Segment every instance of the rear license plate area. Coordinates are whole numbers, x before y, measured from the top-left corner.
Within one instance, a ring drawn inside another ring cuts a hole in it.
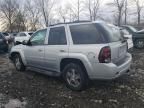
[[[122,45],[119,49],[119,57],[121,57],[125,55],[127,51],[127,48],[125,44],[123,47]]]

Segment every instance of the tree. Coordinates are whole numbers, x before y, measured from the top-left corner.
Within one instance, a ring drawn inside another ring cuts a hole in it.
[[[97,17],[98,12],[100,7],[100,4],[101,0],[87,0],[85,1],[86,7],[87,8],[89,12],[89,16],[91,21],[95,21]]]
[[[60,16],[63,20],[64,24],[66,21],[68,11],[68,9],[66,8],[59,7],[58,10]]]
[[[55,0],[37,0],[37,4],[38,8],[41,13],[44,20],[45,25],[46,27],[50,25],[49,24],[50,21],[49,21],[51,17],[50,14],[51,16],[51,12],[54,6],[55,2]]]
[[[17,32],[24,31],[26,30],[25,21],[25,16],[23,16],[23,15],[20,10],[16,17],[15,21],[12,26],[13,30],[13,31]]]
[[[125,26],[127,23],[127,15],[128,7],[127,9],[128,3],[128,2],[129,1],[125,0],[125,4],[124,9],[125,7],[124,11],[125,15]]]
[[[76,2],[72,4],[72,6],[68,9],[70,9],[71,15],[73,19],[74,20],[78,20],[79,21],[80,20],[80,16],[83,10],[83,1],[81,0],[76,0]]]
[[[7,28],[9,32],[12,32],[12,28],[13,30],[12,26],[15,21],[15,19],[18,13],[19,5],[18,1],[16,0],[1,0],[0,3],[0,10],[2,14],[3,17],[1,18],[3,19],[7,22],[4,24],[8,26],[8,28]]]
[[[32,1],[32,0],[31,1],[27,0],[30,2],[26,2],[25,7],[25,12],[26,10],[25,15],[27,22],[26,23],[28,24],[28,28],[33,31],[37,30],[37,25],[39,24],[40,16],[40,10],[36,7],[35,6],[35,1],[34,3],[35,0]]]
[[[137,22],[139,26],[141,22],[141,13],[144,6],[144,1],[142,0],[134,0],[135,4],[136,4],[137,14]]]
[[[121,24],[121,22],[124,10],[123,11],[124,8],[125,0],[114,0],[114,2],[112,3],[108,3],[108,5],[115,6],[117,8],[118,18],[117,25],[120,26]]]

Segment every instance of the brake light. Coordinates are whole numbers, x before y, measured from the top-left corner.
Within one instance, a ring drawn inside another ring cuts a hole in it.
[[[106,46],[107,47],[102,48],[99,55],[99,62],[102,63],[110,63],[111,61],[111,51],[110,47]]]

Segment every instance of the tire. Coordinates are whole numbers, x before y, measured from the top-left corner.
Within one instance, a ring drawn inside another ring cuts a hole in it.
[[[82,66],[76,63],[71,63],[67,65],[66,65],[63,71],[63,77],[65,81],[68,88],[74,91],[81,91],[87,88],[89,80],[88,76]]]
[[[144,48],[144,40],[140,39],[139,39],[135,41],[135,47],[139,49],[140,49]]]
[[[25,71],[25,67],[23,63],[20,55],[18,54],[17,53],[14,57],[13,62],[14,60],[14,64],[15,66],[17,71]]]

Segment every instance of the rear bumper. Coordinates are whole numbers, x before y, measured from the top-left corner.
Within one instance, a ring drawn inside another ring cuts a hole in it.
[[[103,64],[97,63],[93,64],[95,63],[92,64],[93,70],[92,74],[89,76],[91,80],[92,79],[107,79],[105,80],[109,79],[113,79],[117,78],[126,73],[127,73],[130,68],[131,62],[132,62],[132,58],[131,54],[127,53],[125,60],[124,59],[123,64],[122,62],[120,66],[119,64],[119,66],[113,63]]]

